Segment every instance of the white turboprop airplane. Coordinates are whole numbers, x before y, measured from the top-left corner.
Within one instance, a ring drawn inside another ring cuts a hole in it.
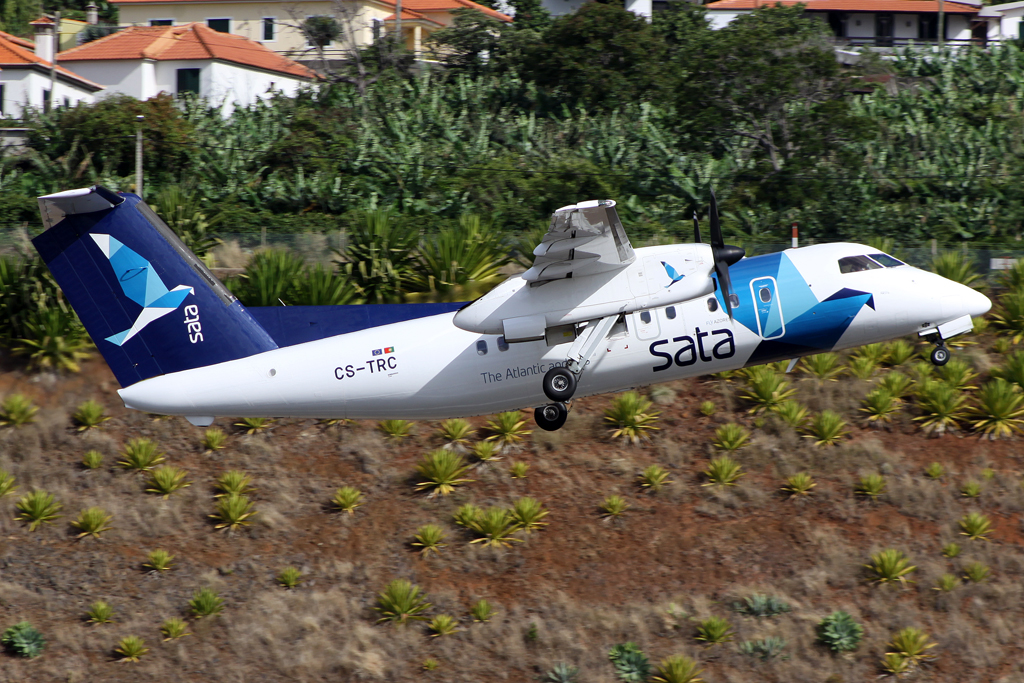
[[[439,419],[534,407],[537,425],[551,431],[565,424],[570,399],[786,359],[851,347],[916,334],[936,342],[930,359],[940,366],[950,358],[943,340],[973,330],[972,318],[990,310],[990,300],[973,289],[910,266],[871,247],[846,243],[809,246],[746,259],[741,248],[724,245],[713,199],[711,209],[711,244],[702,244],[695,220],[695,243],[632,249],[611,201],[590,201],[557,209],[531,267],[470,304],[408,304],[356,306],[244,308],[139,197],[95,187],[43,196],[39,201],[46,232],[32,240],[123,388],[119,392],[127,408],[186,417],[193,425],[209,426],[216,416]]]

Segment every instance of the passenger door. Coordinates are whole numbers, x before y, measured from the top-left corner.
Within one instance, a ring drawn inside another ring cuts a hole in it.
[[[761,277],[751,281],[750,287],[754,306],[757,315],[758,331],[762,339],[775,339],[785,335],[785,327],[778,292],[777,283],[774,277]]]

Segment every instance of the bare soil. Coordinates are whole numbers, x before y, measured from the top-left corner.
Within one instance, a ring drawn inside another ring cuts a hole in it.
[[[279,420],[267,435],[245,436],[227,419],[217,424],[231,435],[226,449],[209,454],[199,446],[203,433],[180,418],[160,419],[123,409],[106,364],[96,357],[76,376],[30,375],[8,363],[0,377],[0,396],[22,391],[42,407],[34,425],[0,430],[0,466],[16,476],[21,490],[0,501],[0,629],[26,619],[42,630],[49,643],[44,656],[28,661],[2,655],[0,681],[251,681],[432,680],[477,682],[537,680],[558,661],[581,667],[580,682],[616,681],[606,651],[617,642],[634,641],[655,661],[676,653],[698,658],[706,681],[850,682],[874,680],[891,634],[905,626],[923,627],[938,643],[935,660],[913,676],[928,681],[1024,681],[1024,601],[1022,533],[1021,440],[983,441],[972,435],[923,436],[908,409],[887,431],[866,427],[856,411],[869,383],[850,380],[823,383],[795,375],[801,398],[813,410],[836,408],[855,426],[846,443],[823,449],[770,418],[759,424],[737,397],[741,385],[706,378],[674,383],[651,442],[637,446],[611,440],[601,418],[609,397],[578,400],[564,430],[550,434],[534,430],[523,449],[471,471],[472,482],[448,497],[429,498],[414,491],[416,460],[438,445],[434,423],[418,423],[416,435],[400,445],[386,444],[371,422],[326,427],[311,420]],[[460,503],[507,505],[526,494],[549,507],[548,526],[507,550],[481,549],[450,518]],[[394,578],[408,578],[425,589],[436,613],[459,616],[461,632],[432,639],[422,623],[402,628],[376,623],[375,595]],[[172,464],[188,469],[191,486],[167,499],[144,492],[143,478],[114,466],[124,442],[139,435],[157,440]],[[233,534],[213,529],[214,479],[234,467],[254,476],[256,522]],[[737,486],[722,490],[702,486],[716,426],[738,420],[754,431],[753,444],[735,454],[747,473]],[[815,624],[834,610],[845,609],[866,627],[859,651],[837,657],[816,642]],[[222,615],[190,622],[191,636],[162,643],[159,627],[169,616],[185,617],[191,593],[202,586],[213,586],[227,602]],[[918,567],[906,589],[871,586],[864,573],[870,553],[888,547],[904,550]],[[64,518],[33,533],[13,518],[16,499],[33,488],[46,489],[62,501]],[[937,577],[976,559],[993,568],[990,581],[942,594],[932,588]],[[793,605],[792,612],[770,619],[743,617],[731,605],[757,591],[777,595]],[[95,504],[114,514],[113,529],[98,539],[76,540],[68,521]],[[737,633],[733,642],[704,648],[694,639],[696,622],[713,614],[730,619]],[[418,526],[433,521],[449,530],[448,544],[438,556],[424,558],[408,544]],[[88,433],[78,433],[69,417],[79,403],[91,397],[104,403],[113,419]],[[775,635],[787,640],[785,656],[765,662],[738,652],[738,642]],[[971,509],[990,515],[996,527],[991,541],[971,541],[959,535],[958,520]],[[640,469],[656,462],[671,470],[673,483],[654,496],[642,493],[635,480]],[[352,516],[330,512],[327,501],[342,484],[364,490],[367,502]],[[805,500],[791,500],[778,492],[783,476],[807,469],[819,484]],[[857,478],[873,471],[886,475],[889,492],[876,502],[857,499],[852,492]],[[136,664],[118,663],[112,649],[126,634],[142,636],[151,650]],[[147,551],[162,547],[176,556],[175,569],[155,576],[142,569]],[[632,507],[621,519],[602,520],[597,507],[610,493],[626,496]],[[103,599],[115,607],[115,623],[89,626],[83,617],[90,603]],[[481,597],[495,605],[498,614],[488,623],[472,623],[467,608]],[[278,587],[274,576],[289,565],[302,569],[305,580],[295,591]],[[104,452],[104,467],[90,472],[78,464],[86,449]],[[985,482],[980,499],[964,500],[958,490],[969,479]],[[531,465],[527,479],[513,480],[506,469],[516,459]],[[949,471],[941,481],[928,480],[922,470],[935,460]],[[943,558],[940,547],[955,539],[965,550],[956,560]],[[976,349],[967,354],[981,367],[999,360]],[[706,399],[718,404],[716,415],[703,418],[697,407]],[[441,662],[437,672],[420,670],[428,656]],[[983,481],[982,468],[996,470],[992,481]]]

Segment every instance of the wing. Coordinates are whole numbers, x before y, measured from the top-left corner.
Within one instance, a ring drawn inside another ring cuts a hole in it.
[[[621,269],[632,263],[636,257],[615,210],[615,202],[611,200],[593,200],[560,208],[553,213],[549,230],[534,251],[535,258],[533,266],[522,275],[529,282],[541,282],[569,278],[578,278]]]

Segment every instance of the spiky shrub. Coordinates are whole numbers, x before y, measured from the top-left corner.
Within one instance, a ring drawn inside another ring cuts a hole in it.
[[[401,625],[416,620],[426,620],[422,613],[429,609],[432,605],[426,600],[426,596],[419,587],[404,579],[396,579],[389,583],[383,592],[378,595],[375,609],[381,616],[377,623],[390,622]]]
[[[913,669],[913,663],[908,659],[897,653],[886,653],[881,661],[882,668],[886,673],[896,677],[901,677],[910,674]]]
[[[879,370],[879,364],[874,358],[861,356],[851,357],[846,368],[850,375],[861,380],[869,380]]]
[[[93,603],[86,612],[86,623],[103,624],[112,623],[113,608],[104,601],[100,600]]]
[[[657,493],[663,487],[671,483],[668,471],[657,464],[651,465],[644,469],[638,477],[638,483],[644,489],[652,493]]]
[[[770,365],[751,367],[748,377],[748,388],[741,396],[753,404],[749,412],[756,413],[773,410],[781,403],[796,393],[796,389],[790,387],[789,382],[776,372],[775,368]]]
[[[946,573],[942,575],[937,579],[936,584],[932,589],[942,592],[951,592],[958,586],[960,582],[959,578],[955,575]]]
[[[215,497],[226,497],[252,494],[254,490],[251,477],[245,473],[239,470],[230,470],[220,475],[215,483],[214,487],[217,492]]]
[[[24,337],[18,339],[11,348],[12,354],[29,358],[29,367],[38,370],[51,370],[77,373],[80,369],[79,362],[89,356],[87,350],[92,347],[91,341],[74,313],[66,308],[61,300],[54,308],[37,310],[24,321]]]
[[[453,519],[456,524],[468,528],[472,528],[475,523],[483,514],[483,510],[472,504],[468,503],[459,507],[453,515]]]
[[[716,448],[728,452],[734,452],[749,444],[750,437],[750,433],[744,426],[734,423],[730,423],[721,426],[716,429],[715,436],[713,443]]]
[[[969,411],[973,419],[972,426],[975,431],[992,440],[1009,437],[1016,433],[1020,433],[1024,424],[1024,398],[1017,386],[1001,378],[997,378],[985,384],[977,394],[977,404]]]
[[[482,513],[472,524],[471,530],[479,536],[470,543],[480,543],[488,547],[511,547],[513,542],[522,542],[522,540],[513,536],[520,528],[508,510],[496,507],[492,507]]]
[[[965,406],[966,398],[958,391],[944,382],[931,380],[924,383],[918,390],[917,404],[923,414],[913,419],[920,422],[925,433],[940,436],[949,431],[955,431],[966,415]]]
[[[4,426],[19,427],[34,422],[35,416],[39,409],[27,397],[22,394],[11,394],[4,399],[0,404],[0,426]]]
[[[151,469],[165,460],[164,453],[159,450],[156,443],[145,437],[130,440],[125,447],[121,454],[122,458],[117,464],[122,468],[139,472]]]
[[[849,434],[845,420],[836,412],[829,410],[824,410],[813,418],[805,428],[805,438],[813,438],[816,446],[833,446]]]
[[[188,604],[190,613],[196,618],[215,616],[224,610],[224,601],[212,588],[204,587],[196,591],[193,595]]]
[[[937,646],[927,633],[920,629],[913,627],[907,627],[897,632],[889,643],[890,651],[885,654],[897,654],[913,663],[918,664],[934,656],[928,651]]]
[[[283,569],[276,578],[278,584],[287,589],[294,589],[301,583],[303,576],[301,571],[293,566],[290,566]]]
[[[887,362],[887,345],[880,343],[873,343],[858,347],[854,355],[857,358],[864,358],[869,359],[877,365]]]
[[[885,347],[885,362],[892,366],[900,366],[912,359],[917,354],[914,345],[903,339],[899,339],[888,343]]]
[[[842,372],[842,369],[839,364],[839,354],[828,352],[805,357],[801,360],[801,366],[802,370],[820,381],[837,381]]]
[[[992,342],[992,352],[998,355],[1004,356],[1009,353],[1012,344],[1010,339],[1003,337],[999,337]]]
[[[973,481],[967,481],[961,488],[961,495],[966,498],[978,498],[982,492],[982,486],[979,482]]]
[[[547,672],[543,680],[547,683],[578,683],[579,667],[569,665],[565,663],[557,663],[554,668]]]
[[[943,556],[952,559],[958,557],[962,550],[961,546],[957,543],[951,542],[943,546],[942,551]]]
[[[471,438],[475,433],[475,431],[467,420],[456,418],[443,421],[440,426],[438,434],[443,443],[446,448],[461,448],[469,445]]]
[[[462,455],[443,449],[439,449],[426,454],[416,466],[416,470],[423,480],[416,485],[416,491],[430,491],[430,496],[440,495],[445,496],[454,491],[456,486],[473,481],[460,476],[469,468]]]
[[[472,455],[481,463],[488,463],[499,460],[500,447],[495,443],[491,441],[481,441],[474,444],[471,448]]]
[[[791,608],[789,604],[777,597],[763,594],[754,594],[742,600],[744,602],[734,603],[733,607],[739,613],[755,617],[774,617],[784,613],[790,612]]]
[[[715,403],[709,400],[706,400],[701,403],[699,407],[699,411],[703,416],[708,417],[713,416],[717,409]]]
[[[519,448],[525,439],[533,431],[526,428],[526,422],[523,418],[522,413],[518,411],[501,412],[486,423],[485,428],[490,434],[486,440],[495,442],[501,450],[513,450]]]
[[[510,476],[514,479],[526,479],[529,468],[528,463],[518,461],[511,464],[509,471]]]
[[[697,628],[697,632],[696,639],[704,642],[709,645],[719,644],[732,640],[734,636],[730,622],[724,618],[712,616],[700,622]]]
[[[40,656],[45,648],[46,642],[41,632],[26,621],[15,624],[7,629],[0,636],[0,642],[8,652],[16,656],[27,658],[34,658]]]
[[[992,377],[1003,379],[1024,390],[1024,351],[1016,351],[1007,356],[1004,364],[1000,367],[994,368],[991,372]]]
[[[215,512],[209,516],[215,521],[215,528],[229,531],[234,531],[243,526],[249,525],[252,519],[257,513],[248,497],[244,495],[231,495],[216,499]]]
[[[227,440],[227,434],[222,430],[218,428],[211,428],[204,431],[202,446],[206,451],[213,451],[225,448]]]
[[[703,679],[698,676],[702,671],[695,661],[683,655],[676,655],[663,659],[659,664],[652,680],[658,683],[703,683]]]
[[[648,658],[633,641],[615,645],[609,652],[608,657],[614,666],[618,680],[640,683],[646,682],[650,676],[651,666]]]
[[[809,411],[804,405],[793,399],[788,399],[777,405],[773,411],[778,418],[785,424],[797,430],[804,428],[809,418]]]
[[[855,486],[854,490],[857,495],[874,500],[884,494],[886,490],[886,482],[884,476],[874,473],[860,478]]]
[[[964,535],[973,540],[988,540],[987,535],[991,533],[992,527],[990,519],[986,516],[977,512],[970,512],[961,519],[959,523],[961,530],[961,535]]]
[[[411,436],[415,427],[415,423],[407,420],[393,419],[391,420],[384,420],[378,423],[377,430],[384,436],[387,441],[397,443]]]
[[[889,371],[883,375],[876,384],[876,388],[880,390],[886,391],[895,398],[900,399],[905,399],[912,393],[913,385],[913,380],[902,372],[894,371]]]
[[[652,405],[650,401],[634,391],[628,391],[613,398],[611,405],[604,412],[604,421],[612,425],[611,438],[621,438],[636,444],[649,438],[649,432],[660,428],[655,425],[661,412],[650,410]]]
[[[188,474],[184,469],[172,466],[162,466],[154,469],[150,472],[146,488],[146,492],[154,493],[162,496],[166,499],[174,493],[184,488],[191,486],[191,482],[185,481]]]
[[[89,536],[96,538],[102,533],[111,529],[109,524],[112,519],[112,515],[108,515],[105,510],[99,507],[90,507],[80,512],[76,520],[71,521],[70,525],[79,531],[77,538],[83,538]]]
[[[810,495],[816,484],[810,474],[805,471],[788,476],[781,490],[786,493],[790,494],[790,498],[797,498]]]
[[[271,418],[259,417],[246,417],[234,425],[242,429],[240,430],[249,435],[261,434],[269,430],[273,425],[273,421]]]
[[[420,527],[415,535],[411,545],[419,549],[422,555],[426,556],[432,552],[436,554],[440,554],[440,549],[446,547],[444,540],[448,537],[440,526],[433,524],[427,524]]]
[[[93,400],[88,400],[79,405],[72,418],[77,427],[78,431],[86,431],[97,427],[104,422],[112,418],[105,416],[105,409],[103,405]]]
[[[515,501],[510,510],[510,514],[513,520],[527,535],[533,531],[541,529],[549,523],[541,521],[550,513],[541,502],[531,497],[522,497]]]
[[[161,626],[160,630],[164,641],[168,641],[191,635],[187,630],[187,623],[183,620],[179,618],[168,618]]]
[[[423,661],[422,666],[423,671],[434,671],[440,668],[440,662],[436,659],[432,657],[429,657]]]
[[[912,581],[908,578],[911,573],[916,570],[916,566],[911,565],[908,557],[901,551],[894,549],[886,549],[871,555],[871,563],[864,566],[868,569],[870,580],[880,585],[898,584],[905,586]]]
[[[996,308],[990,318],[995,328],[1012,339],[1014,344],[1019,343],[1024,337],[1024,287],[1018,286],[998,298]]]
[[[996,475],[996,471],[992,468],[986,467],[981,471],[981,475],[983,479],[987,482],[993,481]]]
[[[147,560],[143,565],[143,567],[154,573],[158,573],[168,571],[171,567],[173,562],[174,556],[165,550],[161,549],[156,549],[151,551],[147,555]]]
[[[867,394],[864,400],[864,407],[859,410],[866,413],[868,422],[878,424],[891,422],[893,417],[899,410],[901,401],[886,390],[880,388],[876,388]]]
[[[454,616],[445,614],[435,616],[429,623],[428,628],[432,637],[437,637],[451,634],[458,631],[458,621]]]
[[[41,524],[49,524],[59,517],[62,504],[56,501],[53,495],[43,490],[36,490],[23,496],[16,505],[18,519],[29,524],[29,531],[35,531]]]
[[[483,598],[475,603],[470,609],[470,613],[474,621],[484,623],[488,622],[494,615],[495,611],[488,601]]]
[[[934,257],[929,270],[943,277],[973,288],[980,288],[984,283],[982,277],[977,271],[974,261],[967,255],[959,250],[947,250],[941,252]]]
[[[986,565],[980,562],[974,561],[964,565],[964,574],[965,578],[973,583],[981,583],[988,579],[991,573],[991,569]]]
[[[937,480],[941,478],[946,474],[946,470],[944,466],[938,462],[930,463],[925,470],[925,475],[931,479]]]
[[[628,510],[630,506],[625,499],[617,495],[611,495],[606,497],[599,507],[603,517],[609,519],[621,516]]]
[[[103,464],[104,457],[98,450],[88,450],[83,456],[81,464],[84,469],[93,470],[99,469]]]
[[[758,657],[764,661],[775,658],[782,654],[788,642],[778,637],[773,636],[761,639],[745,641],[739,645],[739,651],[744,654]]]
[[[332,507],[338,511],[353,515],[356,509],[362,505],[363,492],[351,486],[345,486],[337,489],[331,501]]]
[[[149,652],[149,648],[146,648],[144,640],[136,636],[128,636],[121,639],[114,651],[118,656],[120,662],[138,662],[145,654]]]
[[[704,474],[709,480],[701,486],[732,486],[737,484],[739,478],[744,476],[741,466],[735,461],[728,456],[721,456],[711,460]]]
[[[823,619],[819,623],[817,628],[819,641],[834,652],[851,652],[857,649],[863,637],[863,627],[853,619],[851,615],[844,611],[836,611]]]
[[[0,499],[10,494],[13,494],[17,489],[15,477],[1,467],[0,470]]]
[[[954,358],[945,365],[937,368],[936,371],[941,381],[958,391],[968,391],[978,388],[971,383],[977,376],[969,364],[959,358]]]

